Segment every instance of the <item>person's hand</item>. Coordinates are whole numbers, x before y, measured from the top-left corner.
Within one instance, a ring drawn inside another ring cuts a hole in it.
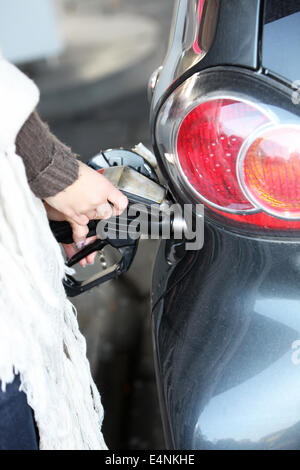
[[[45,201],[51,206],[79,225],[83,226],[87,225],[88,221],[92,219],[104,219],[119,215],[124,211],[127,206],[128,202],[127,198],[117,189],[102,175],[85,164],[79,161],[79,172],[78,179],[71,185],[54,196],[46,198]]]
[[[53,196],[45,199],[47,204],[58,211],[71,223],[73,231],[73,239],[79,249],[84,246],[88,229],[87,225],[89,220],[98,219],[105,219],[119,215],[124,211],[128,203],[128,199],[103,176],[83,163],[79,161],[79,174],[78,179],[64,190]]]
[[[44,202],[44,205],[47,212],[48,219],[55,221],[65,221],[69,222],[72,228],[73,235],[73,239],[78,237],[77,233],[79,230],[79,236],[81,236],[82,227],[75,223],[71,220],[66,218],[64,214],[58,211]],[[62,244],[63,247],[66,254],[67,258],[71,258],[75,253],[79,251],[80,247],[79,246],[75,247],[74,244]],[[81,266],[85,267],[88,264],[93,264],[96,256],[96,251],[80,261]],[[94,242],[98,238],[95,236],[88,238],[85,243],[90,244]]]

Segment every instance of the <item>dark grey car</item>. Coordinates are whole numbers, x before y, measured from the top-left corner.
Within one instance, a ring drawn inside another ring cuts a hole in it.
[[[152,78],[153,95],[151,119],[154,148],[160,167],[176,201],[182,203],[205,203],[205,241],[201,251],[185,251],[178,241],[163,241],[157,257],[153,283],[153,330],[157,378],[166,439],[170,449],[300,449],[300,118],[300,2],[296,0],[179,0],[175,6],[174,28],[166,61]]]

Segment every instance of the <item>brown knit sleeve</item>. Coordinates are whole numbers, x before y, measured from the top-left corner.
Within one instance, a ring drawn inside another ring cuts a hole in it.
[[[36,112],[33,112],[23,126],[18,134],[16,141],[16,153],[23,159],[29,184],[34,194],[41,199],[52,196],[63,190],[77,179],[79,170],[78,163],[75,156],[70,149],[58,140],[50,131],[47,125],[43,123]]]

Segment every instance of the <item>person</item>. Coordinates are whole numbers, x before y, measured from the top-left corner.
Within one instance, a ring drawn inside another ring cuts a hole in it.
[[[62,282],[66,270],[60,249],[49,228],[48,219],[66,220],[71,224],[75,245],[68,245],[64,247],[68,257],[85,245],[89,220],[119,215],[127,206],[127,198],[103,176],[79,161],[73,153],[51,133],[47,125],[41,120],[36,111],[39,95],[36,85],[18,69],[0,55],[0,258],[0,449],[106,449],[105,441],[101,432],[103,413],[100,396],[92,379],[86,355],[85,340],[79,331],[74,308],[65,295]],[[93,262],[96,255],[92,254],[80,262],[83,266]]]

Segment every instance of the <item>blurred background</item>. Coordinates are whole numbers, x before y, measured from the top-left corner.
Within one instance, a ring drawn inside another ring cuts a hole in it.
[[[151,147],[148,120],[147,83],[151,73],[162,63],[167,48],[174,0],[0,0],[0,46],[4,56],[15,63],[38,84],[41,92],[39,111],[54,133],[86,162],[101,150],[117,147],[130,148],[139,142]],[[134,264],[129,273],[120,278],[77,298],[74,302],[77,308],[81,329],[87,340],[88,353],[94,378],[100,390],[105,411],[103,432],[109,448],[118,449],[163,449],[164,445],[154,373],[152,355],[150,304],[149,299],[152,267],[158,242],[142,240]],[[102,269],[109,260],[105,256],[98,259]]]

